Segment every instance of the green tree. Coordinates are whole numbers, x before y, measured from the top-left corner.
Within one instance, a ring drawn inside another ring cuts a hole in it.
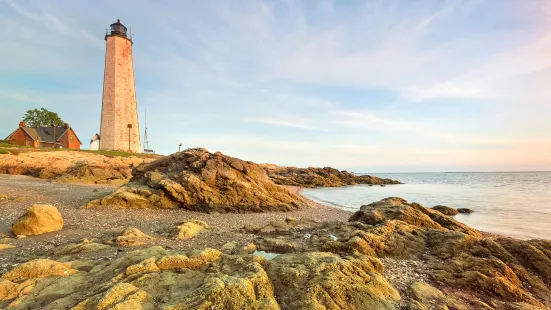
[[[53,125],[56,126],[62,126],[64,123],[57,113],[52,112],[44,108],[38,109],[28,110],[25,114],[23,119],[29,127],[49,127]]]

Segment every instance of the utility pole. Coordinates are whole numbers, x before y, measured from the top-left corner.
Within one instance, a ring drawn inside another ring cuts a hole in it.
[[[131,132],[132,124],[128,124],[128,151],[131,152]]]
[[[52,124],[51,124],[53,128],[53,148],[56,148],[56,127],[53,121]]]

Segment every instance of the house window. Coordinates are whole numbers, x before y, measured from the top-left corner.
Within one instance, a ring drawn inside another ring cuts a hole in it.
[[[74,138],[75,137],[71,135],[70,138],[70,142],[73,142]]]

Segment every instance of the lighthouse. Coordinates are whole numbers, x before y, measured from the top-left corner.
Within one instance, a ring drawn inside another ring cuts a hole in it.
[[[110,30],[107,31],[105,36],[106,44],[106,50],[104,76],[101,119],[100,134],[100,150],[110,150],[127,151],[137,153],[141,152],[140,133],[133,64],[132,49],[132,38],[128,36],[126,27],[118,20],[110,26]]]

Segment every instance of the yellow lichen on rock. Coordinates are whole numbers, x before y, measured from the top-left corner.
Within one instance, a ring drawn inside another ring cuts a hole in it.
[[[13,299],[18,296],[19,292],[17,284],[5,279],[1,278],[0,279],[0,301],[9,300]]]
[[[147,293],[128,283],[119,283],[112,287],[104,293],[83,301],[71,309],[76,310],[94,309],[99,310],[139,310],[143,309],[143,303],[147,301],[148,297]]]
[[[71,263],[62,263],[47,259],[38,259],[23,264],[10,271],[1,276],[5,279],[14,282],[18,282],[26,280],[31,279],[41,278],[51,276],[69,276],[79,271],[71,268]]]
[[[194,251],[190,253],[190,257],[194,259],[198,259],[204,262],[211,263],[211,262],[215,262],[220,260],[223,254],[223,253],[215,249],[207,248],[208,249]]]
[[[0,244],[0,250],[8,249],[12,248],[16,248],[15,247],[14,245],[6,244]]]
[[[202,266],[205,262],[199,259],[190,258],[184,255],[170,255],[162,258],[156,263],[159,269],[163,270],[178,269],[185,268],[192,269],[196,269]]]
[[[274,286],[275,291],[279,298],[280,306],[285,309],[395,309],[398,302],[401,298],[397,290],[382,277],[376,270],[372,261],[359,259],[345,260],[334,254],[321,252],[312,252],[308,253],[302,253],[281,255],[273,259],[268,269],[268,274]]]
[[[127,247],[134,246],[139,246],[147,244],[155,238],[149,236],[136,228],[128,228],[123,232],[121,236],[118,236],[111,242],[119,246]]]
[[[127,267],[125,272],[126,276],[137,274],[153,272],[157,272],[161,270],[160,269],[157,265],[156,263],[156,259],[152,257],[145,260],[137,264]]]
[[[208,228],[208,226],[205,222],[198,220],[189,220],[185,221],[179,225],[173,230],[172,235],[177,239],[182,240],[191,239],[197,235],[203,230]]]
[[[12,230],[16,236],[23,235],[27,236],[36,235],[57,231],[62,229],[64,224],[62,216],[56,207],[49,205],[34,205],[28,209],[27,213],[20,217],[12,226]]]

